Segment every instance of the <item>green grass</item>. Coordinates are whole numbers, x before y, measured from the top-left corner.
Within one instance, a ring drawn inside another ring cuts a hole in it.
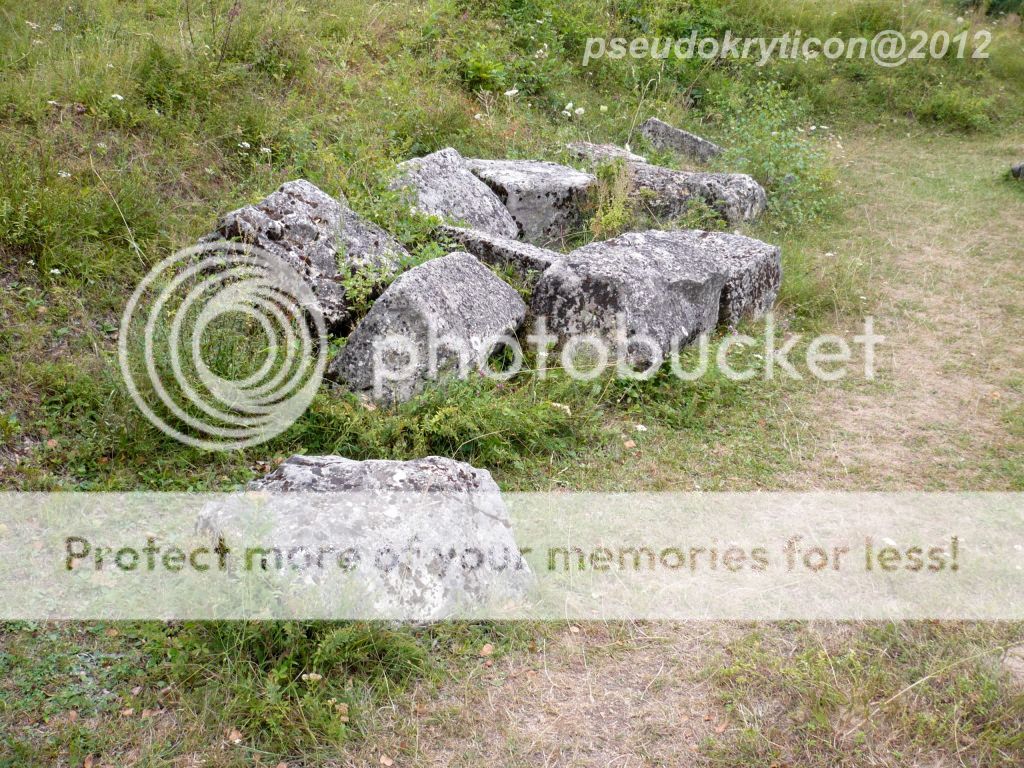
[[[708,674],[714,679],[721,701],[740,730],[737,739],[711,739],[704,747],[711,765],[766,766],[789,763],[809,766],[900,765],[941,756],[976,765],[1012,765],[1024,756],[1024,696],[998,667],[1003,652],[1023,639],[1020,625],[913,622],[866,626],[797,624],[764,626],[730,645]]]
[[[218,215],[264,196],[284,181],[304,176],[396,235],[418,261],[440,254],[429,220],[410,215],[387,186],[397,161],[450,145],[469,155],[565,159],[564,144],[575,139],[626,143],[647,152],[634,127],[652,114],[717,139],[729,149],[720,167],[753,173],[770,191],[770,214],[749,233],[783,246],[785,278],[778,308],[786,331],[807,333],[848,323],[876,300],[872,288],[888,246],[881,234],[851,225],[843,173],[827,159],[835,137],[870,131],[883,153],[892,136],[938,136],[944,159],[962,142],[1012,135],[1024,117],[1024,57],[1020,31],[998,16],[970,21],[993,30],[992,58],[984,63],[946,59],[886,70],[861,62],[773,62],[762,69],[744,62],[581,62],[587,37],[710,34],[773,35],[799,28],[807,35],[869,36],[882,28],[959,30],[954,7],[892,0],[778,1],[425,0],[398,5],[317,1],[89,3],[36,0],[0,12],[0,488],[32,490],[225,490],[237,488],[292,452],[335,453],[359,459],[447,455],[490,469],[504,489],[771,489],[804,459],[809,388],[796,382],[733,382],[715,375],[687,385],[663,375],[650,381],[577,383],[528,371],[505,385],[478,379],[437,389],[394,410],[368,408],[352,396],[324,390],[297,424],[273,442],[244,452],[210,455],[170,441],[134,410],[113,359],[119,318],[131,289],[153,263],[211,230]],[[555,627],[451,623],[422,628],[316,623],[188,623],[172,625],[7,625],[0,634],[0,765],[82,765],[90,754],[129,758],[137,748],[148,765],[169,765],[187,751],[210,756],[219,765],[272,764],[280,756],[338,757],[350,743],[374,738],[373,712],[419,685],[432,686],[474,670],[485,642],[512,655]],[[879,758],[876,745],[888,743],[872,721],[835,741],[874,709],[891,720],[899,749],[953,753],[960,733],[975,764],[998,766],[1001,754],[1020,755],[1020,705],[994,677],[984,653],[1018,636],[1012,628],[911,626],[857,629],[846,647],[824,652],[807,627],[766,628],[731,647],[712,678],[743,733],[704,745],[711,764],[821,764],[847,755]],[[601,196],[578,243],[637,225],[614,172],[605,172]],[[1024,186],[1004,179],[997,188],[957,187],[971,217],[1002,209]],[[1022,487],[1014,446],[1001,445],[984,458],[993,487]],[[759,696],[787,703],[776,721],[745,721]],[[941,178],[912,178],[912,200],[940,193]],[[377,276],[355,275],[348,286],[364,300]],[[1020,441],[1021,409],[1008,407],[1006,429]],[[686,223],[720,226],[696,209]],[[843,237],[859,243],[828,257]],[[232,728],[242,732],[242,745],[227,745]],[[909,696],[896,694],[930,674]],[[568,101],[586,111],[566,118]]]

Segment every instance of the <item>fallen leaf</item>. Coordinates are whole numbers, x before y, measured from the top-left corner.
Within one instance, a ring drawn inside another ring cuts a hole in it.
[[[241,732],[236,729],[231,729],[227,735],[227,739],[232,743],[236,744],[241,742],[243,738]]]
[[[105,633],[107,637],[116,637],[119,635],[119,631],[115,628],[108,628]]]
[[[386,755],[380,755],[380,764],[386,767],[393,766],[394,762],[391,758]]]
[[[719,734],[723,733],[726,729],[727,727],[727,723],[722,723],[715,727],[715,732]]]
[[[46,446],[49,448],[53,448],[57,447],[58,443],[56,439],[51,438],[46,441]]]
[[[578,626],[574,625],[570,626],[570,632],[573,634],[579,634],[581,630]]]
[[[631,440],[626,440],[623,445],[627,449],[632,449],[636,447],[636,443],[634,440],[630,439]]]
[[[94,758],[91,754],[85,758],[83,764],[83,768],[93,768],[94,762]]]
[[[156,710],[147,709],[143,709],[141,713],[141,718],[147,718],[151,717],[156,714]]]
[[[125,717],[131,717],[134,713],[134,708],[129,707],[121,710],[120,714]]]
[[[68,713],[68,721],[72,723],[76,722],[78,718],[78,712],[75,710],[70,710]]]
[[[284,762],[279,762],[275,768],[289,768],[289,766]]]
[[[131,694],[134,696],[138,696],[144,688],[141,686],[137,686],[131,689]]]
[[[494,646],[490,643],[486,643],[481,649],[479,653],[480,656],[483,657],[491,656],[494,651]]]

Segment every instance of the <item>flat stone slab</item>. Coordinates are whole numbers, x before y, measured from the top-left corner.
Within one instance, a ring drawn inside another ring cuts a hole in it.
[[[392,183],[392,188],[410,190],[412,207],[426,214],[436,216],[451,224],[461,224],[499,236],[515,238],[519,232],[515,220],[491,189],[469,170],[466,160],[454,148],[448,148],[398,164],[399,175]]]
[[[268,475],[247,485],[248,491],[204,508],[198,530],[229,538],[253,537],[267,548],[263,555],[272,565],[270,576],[281,585],[278,599],[307,617],[319,615],[435,621],[456,614],[464,616],[524,598],[534,578],[515,541],[507,509],[489,472],[465,463],[435,456],[409,461],[356,461],[339,456],[294,456],[288,459]],[[277,557],[284,567],[272,569]]]
[[[582,226],[582,207],[591,184],[596,181],[596,177],[569,167],[542,161],[469,159],[466,166],[488,186],[506,207],[516,222],[518,237],[532,243],[548,243],[561,240]]]
[[[594,163],[611,162],[617,160],[642,163],[647,161],[645,157],[634,153],[628,149],[611,144],[596,144],[584,141],[568,143],[567,148],[572,157]]]
[[[241,241],[261,248],[289,265],[309,282],[318,301],[328,330],[338,331],[347,323],[349,314],[344,288],[339,281],[343,269],[350,272],[369,266],[383,273],[398,270],[401,260],[408,257],[407,251],[380,227],[365,219],[306,180],[299,179],[284,184],[262,201],[230,212],[220,219],[215,232],[202,239],[205,243],[224,239]]]
[[[675,127],[655,117],[651,117],[641,125],[640,132],[655,148],[668,151],[674,151],[703,163],[706,163],[723,152],[722,148],[716,144],[692,133]]]
[[[721,214],[730,225],[753,220],[763,212],[767,203],[766,191],[751,176],[744,174],[706,173],[675,170],[645,163],[630,163],[629,168],[632,178],[632,194],[636,203],[656,217],[671,220],[685,213],[692,198],[699,198]]]
[[[665,232],[665,242],[670,240],[681,248],[692,248],[695,253],[726,274],[726,279],[721,296],[718,324],[734,327],[744,318],[757,319],[770,310],[776,299],[782,278],[781,251],[779,247],[745,236],[727,233],[695,230]]]
[[[591,334],[607,339],[622,335],[628,340],[627,356],[635,362],[650,362],[655,357],[643,339],[648,339],[666,360],[673,349],[681,347],[715,326],[718,319],[720,298],[727,275],[721,267],[670,232],[651,230],[624,234],[610,240],[593,243],[571,252],[545,272],[533,292],[530,310],[535,326],[542,317],[547,328],[564,343],[573,337]]]
[[[509,268],[529,284],[533,284],[547,268],[562,258],[562,254],[520,241],[494,236],[480,231],[448,226],[442,226],[440,232],[457,243],[468,252],[485,263],[500,268]]]
[[[326,378],[347,384],[352,390],[385,402],[400,402],[413,398],[428,382],[454,375],[465,377],[485,363],[499,338],[514,333],[525,319],[526,306],[519,294],[469,253],[456,252],[427,262],[404,273],[387,288],[349,338],[342,352],[328,367]]]

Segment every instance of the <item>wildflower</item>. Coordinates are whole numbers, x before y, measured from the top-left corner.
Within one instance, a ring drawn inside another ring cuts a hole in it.
[[[563,110],[561,114],[566,117],[571,117],[572,113],[567,110]]]
[[[71,173],[63,170],[59,170],[57,175],[61,178],[69,178],[71,177]]]
[[[482,113],[477,113],[473,116],[475,120],[479,121],[483,120],[483,116],[484,117]]]
[[[117,101],[123,101],[124,97],[121,95],[117,93],[113,93],[112,95],[111,93],[111,98]]]
[[[35,30],[39,28],[40,25],[31,21],[26,20],[26,25],[28,25],[31,29]]]
[[[260,153],[265,154],[271,154],[272,150],[268,147],[262,146],[264,147],[260,147]]]
[[[574,112],[577,116],[582,115],[584,114],[585,110],[583,107],[577,107]]]
[[[574,106],[572,102],[570,102],[563,108],[567,111],[571,111],[572,110]]]
[[[608,106],[603,104],[599,107],[601,113],[606,113],[608,110]]]
[[[513,88],[503,93],[505,96],[510,98],[514,97],[519,93],[519,89],[517,87],[513,87]]]
[[[97,142],[96,146],[98,149],[105,150],[108,148],[106,143],[104,142]]]
[[[648,427],[642,424],[636,424],[634,429],[638,432],[644,432],[648,431]]]
[[[322,675],[314,672],[312,673],[305,673],[301,675],[301,680],[308,682],[317,682],[322,680]]]
[[[54,268],[50,270],[49,271],[51,275],[59,276],[62,272],[58,269]]]
[[[49,106],[56,107],[60,107],[60,103],[58,101],[52,100],[48,100],[47,103]]]
[[[249,142],[243,141],[238,143],[238,147],[244,150],[247,150],[251,148],[251,144]]]
[[[58,23],[57,23],[52,26],[52,31],[56,32],[60,32],[63,31],[62,25]]]

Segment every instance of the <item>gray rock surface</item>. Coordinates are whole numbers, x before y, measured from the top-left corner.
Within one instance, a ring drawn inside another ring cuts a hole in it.
[[[582,220],[581,208],[591,185],[597,180],[593,175],[553,163],[538,161],[469,159],[466,164],[472,172],[490,187],[512,215],[517,225],[519,238],[534,243],[545,244],[563,239],[566,235],[580,228]]]
[[[414,208],[426,214],[436,216],[452,224],[461,224],[499,236],[516,238],[518,230],[515,220],[491,189],[470,172],[465,159],[454,149],[447,148],[419,158],[415,158],[398,164],[399,175],[392,183],[392,189],[405,189],[409,191]]]
[[[207,243],[222,239],[242,241],[259,247],[282,260],[305,278],[313,288],[328,328],[335,331],[343,327],[348,318],[345,290],[339,281],[342,269],[354,270],[369,267],[385,272],[399,269],[400,260],[408,255],[404,248],[379,227],[365,219],[306,180],[301,179],[285,183],[261,202],[232,211],[221,218],[215,232],[202,239]]]
[[[610,240],[590,244],[571,253],[544,273],[533,293],[530,310],[535,324],[542,316],[548,330],[564,341],[573,336],[592,334],[608,339],[624,336],[628,340],[627,357],[633,361],[646,363],[656,358],[647,345],[635,337],[645,337],[666,358],[674,347],[679,348],[715,326],[718,319],[720,298],[727,276],[722,269],[687,243],[683,243],[670,232],[653,230],[625,234]]]
[[[568,143],[567,148],[572,157],[594,163],[608,162],[621,159],[627,162],[646,162],[646,157],[636,154],[625,148],[610,144],[596,144],[584,141]]]
[[[485,263],[499,268],[508,267],[529,283],[534,283],[546,269],[561,258],[562,254],[520,241],[494,236],[480,231],[448,226],[442,226],[440,232],[457,243],[468,252]]]
[[[645,163],[630,163],[629,167],[632,178],[633,197],[637,204],[658,218],[673,219],[686,212],[690,199],[696,197],[701,198],[711,207],[720,213],[731,226],[754,219],[764,211],[767,201],[766,192],[751,176],[744,174],[706,173],[674,170]]]
[[[252,533],[277,550],[268,557],[272,564],[277,552],[287,553],[287,566],[269,574],[282,586],[277,592],[290,609],[307,617],[437,620],[456,614],[464,616],[522,599],[533,581],[531,571],[519,552],[499,489],[488,472],[454,460],[433,456],[411,461],[356,461],[338,456],[298,456],[291,457],[267,476],[248,485],[247,492],[204,509],[198,529],[230,538]],[[336,566],[341,552],[349,569],[347,574]],[[333,550],[318,560],[308,559],[319,555],[326,546]]]
[[[689,248],[727,276],[721,295],[718,323],[734,328],[742,318],[758,318],[768,311],[775,302],[782,279],[781,254],[780,248],[746,236],[727,233],[695,230],[665,232],[662,240],[672,242],[681,250]]]
[[[657,149],[677,152],[700,162],[706,163],[723,152],[722,148],[716,144],[689,132],[672,126],[652,116],[640,128],[641,134]]]
[[[343,351],[329,366],[326,378],[345,383],[356,392],[369,393],[376,399],[388,402],[401,402],[409,399],[422,390],[426,383],[450,375],[465,376],[485,363],[498,338],[514,333],[524,320],[526,307],[520,295],[469,253],[456,252],[427,262],[406,272],[387,288],[349,338]]]

